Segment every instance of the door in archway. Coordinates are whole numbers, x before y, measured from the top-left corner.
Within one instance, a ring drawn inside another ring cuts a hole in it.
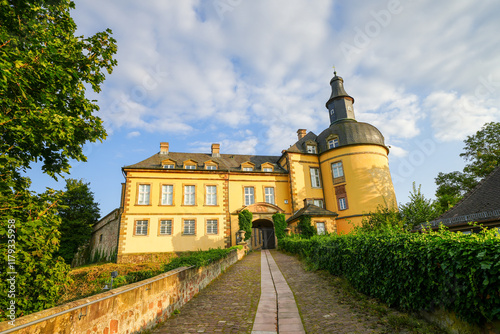
[[[261,230],[262,232],[263,243],[262,246],[263,249],[272,249],[276,248],[275,234],[274,230],[274,226],[272,221],[265,219],[258,219],[253,222],[252,225],[253,228],[257,228]]]

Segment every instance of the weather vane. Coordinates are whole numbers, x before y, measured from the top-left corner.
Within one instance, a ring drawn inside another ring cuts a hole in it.
[[[336,71],[335,66],[332,66],[334,70],[334,75],[337,76],[337,75]]]

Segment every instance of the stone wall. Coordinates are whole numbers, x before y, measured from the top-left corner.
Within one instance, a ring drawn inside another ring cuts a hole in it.
[[[0,323],[0,332],[23,334],[33,333],[90,334],[105,334],[134,333],[150,328],[167,319],[174,310],[178,309],[186,303],[197,293],[223,272],[228,267],[236,262],[245,255],[245,249],[241,250],[234,250],[228,257],[203,268],[180,268],[143,281],[125,286],[103,293],[19,318],[15,320],[15,328],[7,322]]]
[[[99,221],[93,226],[92,234],[90,242],[90,258],[91,262],[93,259],[109,261],[115,256],[117,252],[118,242],[119,224],[121,213],[121,209],[115,209]]]
[[[178,255],[184,252],[159,252],[157,253],[129,253],[118,255],[117,263],[132,263],[155,262],[166,262],[171,260],[171,259],[180,256]]]

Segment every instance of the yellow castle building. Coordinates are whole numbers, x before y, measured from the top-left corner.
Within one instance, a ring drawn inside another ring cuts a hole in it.
[[[127,262],[135,258],[143,259],[149,255],[232,246],[238,243],[238,213],[247,208],[253,215],[253,233],[251,242],[254,247],[274,248],[276,243],[271,215],[277,212],[284,213],[293,232],[301,216],[308,215],[319,233],[347,233],[369,213],[376,210],[379,205],[395,207],[396,201],[388,163],[389,150],[380,131],[370,124],[356,121],[353,107],[354,99],[347,94],[343,86],[343,79],[335,74],[331,81],[332,94],[326,103],[330,118],[330,126],[318,135],[303,129],[298,129],[298,141],[282,152],[281,156],[220,154],[220,144],[212,144],[211,153],[190,153],[172,152],[167,142],[160,143],[160,151],[143,161],[123,168],[126,180],[122,188],[122,206],[107,223],[96,224],[92,241],[92,250],[103,253],[117,248],[118,262]],[[102,242],[104,233],[116,233],[117,244]]]

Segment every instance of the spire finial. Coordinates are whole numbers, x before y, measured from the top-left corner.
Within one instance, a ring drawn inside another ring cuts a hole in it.
[[[336,70],[334,65],[333,67],[334,71],[334,76],[337,76]]]

